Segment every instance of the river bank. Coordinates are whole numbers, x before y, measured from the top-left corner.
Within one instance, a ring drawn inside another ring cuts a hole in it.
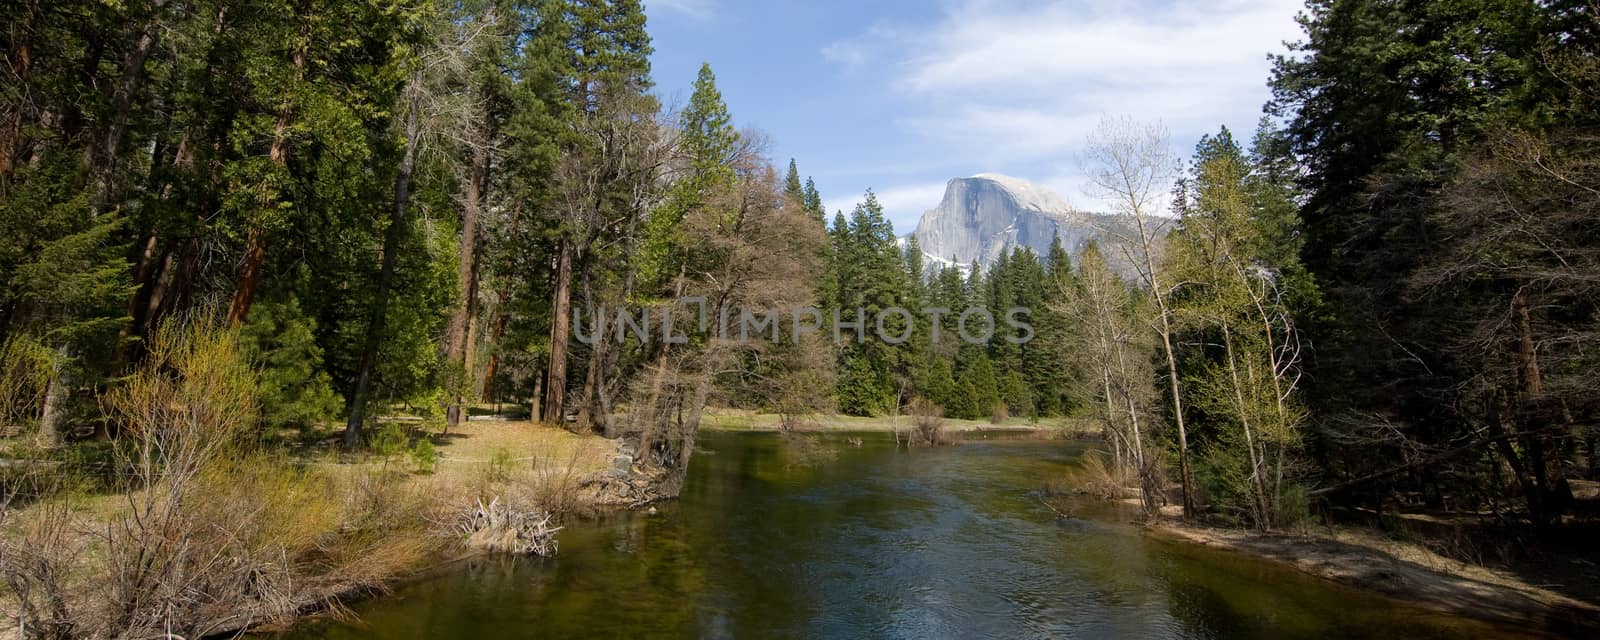
[[[1057,437],[1065,439],[1083,437],[1098,433],[1097,429],[1087,421],[1059,417],[1038,419],[1011,417],[1000,421],[942,418],[944,431],[957,433],[996,432],[1036,432],[1044,436]],[[890,417],[864,417],[840,415],[817,415],[798,420],[797,432],[861,432],[865,433],[903,431],[911,428],[911,420],[908,416]],[[702,419],[702,428],[719,431],[735,431],[776,432],[784,430],[781,415],[726,409],[708,409]]]
[[[1449,558],[1416,543],[1398,541],[1369,529],[1349,526],[1309,527],[1301,533],[1265,533],[1184,522],[1176,506],[1167,506],[1156,520],[1145,525],[1152,536],[1226,551],[1275,562],[1316,577],[1396,599],[1428,609],[1503,624],[1533,624],[1537,627],[1584,633],[1600,633],[1600,606],[1554,590],[1561,585],[1542,585],[1510,572]],[[1137,498],[1123,501],[1137,506]]]
[[[608,508],[608,498],[589,481],[609,470],[620,443],[531,423],[474,421],[382,454],[345,455],[328,442],[312,439],[206,463],[189,475],[128,493],[85,493],[60,480],[38,479],[56,485],[46,497],[6,508],[2,567],[14,594],[6,603],[10,634],[23,624],[38,637],[118,636],[148,626],[198,638],[270,625],[282,626],[375,594],[468,558],[551,534],[561,519]],[[167,602],[172,614],[149,610],[149,602]]]

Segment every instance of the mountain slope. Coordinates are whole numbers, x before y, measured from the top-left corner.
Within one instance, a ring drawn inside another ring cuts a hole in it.
[[[1125,216],[1089,213],[1076,210],[1054,192],[1021,179],[1003,175],[986,173],[967,178],[956,178],[949,181],[940,203],[923,214],[913,234],[928,257],[942,263],[955,262],[964,266],[976,261],[985,266],[992,264],[998,256],[1020,246],[1031,247],[1036,254],[1045,255],[1053,239],[1058,236],[1074,259],[1091,240],[1099,241],[1109,262],[1125,276],[1133,275],[1131,267],[1113,244],[1138,237],[1132,219]]]

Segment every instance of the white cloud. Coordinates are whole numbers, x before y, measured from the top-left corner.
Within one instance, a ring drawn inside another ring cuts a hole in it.
[[[857,67],[866,63],[870,54],[869,49],[854,41],[840,41],[825,46],[820,52],[824,59],[850,67]]]
[[[1030,107],[984,104],[963,104],[925,114],[901,118],[900,125],[923,137],[955,143],[971,161],[981,166],[1027,158],[1050,155],[1080,143],[1099,118],[1099,113],[1075,113]]]
[[[1172,5],[1158,8],[1126,5],[1112,13],[1080,6],[1057,4],[1037,9],[1009,9],[985,2],[964,5],[947,14],[948,20],[919,38],[925,43],[911,55],[911,71],[900,79],[904,85],[921,92],[986,87],[1055,87],[1063,80],[1119,80],[1136,84],[1248,67],[1265,69],[1264,56],[1283,40],[1297,36],[1292,16],[1301,3],[1293,0],[1237,0],[1230,2],[1179,0]]]
[[[1104,115],[1128,115],[1141,120],[1163,120],[1180,146],[1222,124],[1252,126],[1267,95],[1268,53],[1282,51],[1282,41],[1300,38],[1294,19],[1302,0],[1166,0],[1099,6],[1074,3],[1016,4],[1003,0],[960,0],[929,26],[876,25],[862,35],[827,45],[823,55],[860,73],[873,74],[884,89],[902,95],[907,105],[895,125],[939,153],[982,170],[1000,170],[1061,187],[1077,187],[1077,158],[1085,139]],[[1062,195],[1094,207],[1080,192],[1062,188]]]
[[[946,182],[928,182],[899,185],[880,190],[874,189],[875,194],[898,233],[907,233],[914,227],[917,219],[924,210],[937,204],[943,196]],[[865,193],[829,198],[824,203],[830,224],[834,213],[841,210],[848,216],[858,203],[863,200]]]

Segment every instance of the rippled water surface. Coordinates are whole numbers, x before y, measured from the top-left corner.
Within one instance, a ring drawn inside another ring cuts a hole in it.
[[[621,514],[598,521],[573,523],[561,534],[560,556],[552,560],[478,559],[383,598],[354,605],[355,621],[306,624],[281,638],[479,639],[484,638],[1181,638],[1484,637],[1508,632],[1372,596],[1235,554],[1149,539],[1102,504],[1078,503],[1064,519],[1041,504],[1037,490],[1070,466],[1083,449],[1071,443],[981,439],[939,450],[895,451],[887,434],[865,434],[865,447],[847,447],[843,435],[822,436],[826,454],[811,446],[794,446],[775,434],[706,433],[681,500],[662,506],[657,514]]]

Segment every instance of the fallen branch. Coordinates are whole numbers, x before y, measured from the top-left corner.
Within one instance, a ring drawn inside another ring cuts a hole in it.
[[[559,547],[555,535],[562,527],[550,526],[555,514],[548,512],[519,510],[511,507],[495,497],[486,505],[479,499],[475,501],[475,505],[463,510],[458,519],[457,531],[468,539],[468,546],[493,551],[547,557],[555,555]]]

